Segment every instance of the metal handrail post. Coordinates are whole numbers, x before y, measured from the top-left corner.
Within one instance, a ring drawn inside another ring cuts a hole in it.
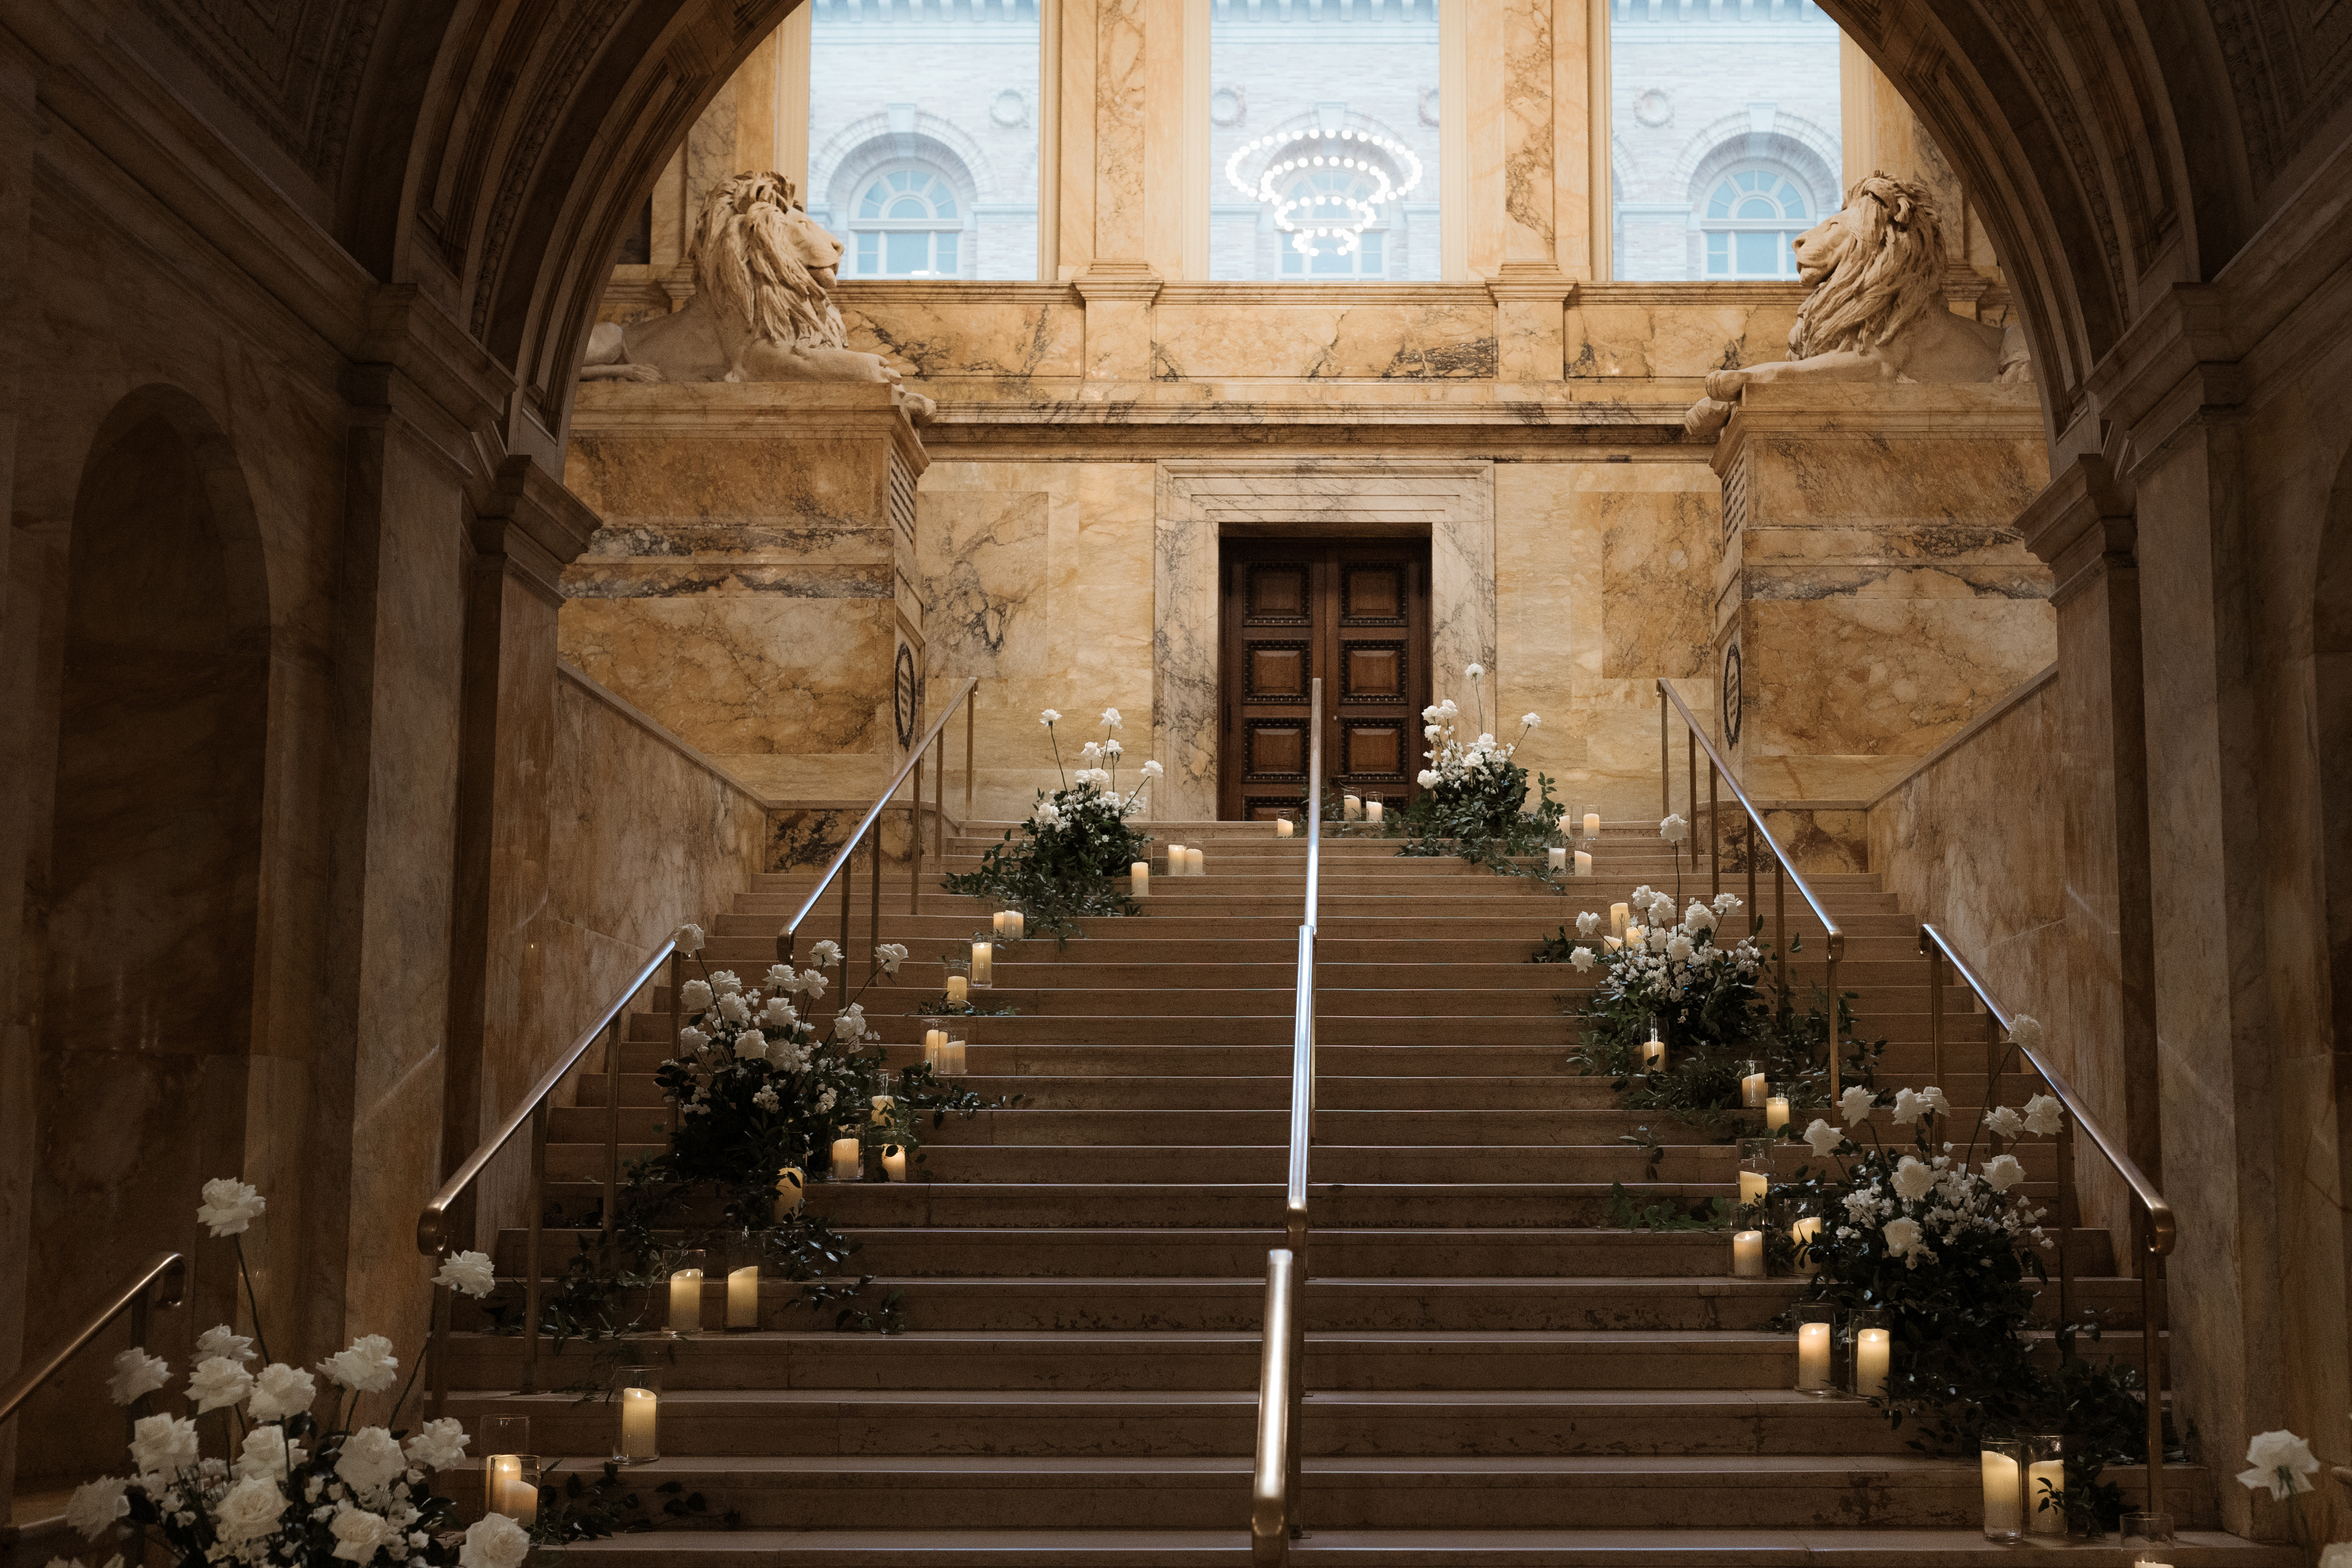
[[[603,1233],[608,1244],[617,1236],[618,1195],[619,1187],[620,1103],[624,1049],[623,1032],[617,1022],[606,1027],[605,1095],[607,1101],[606,1132],[605,1195]]]
[[[1918,948],[1927,959],[1929,979],[1929,1009],[1932,1080],[1940,1086],[1943,1079],[1943,975],[1939,951],[1930,942],[1923,927],[1918,941]]]
[[[449,1287],[436,1284],[433,1287],[434,1301],[431,1323],[431,1341],[428,1353],[432,1365],[430,1408],[432,1417],[437,1419],[445,1414],[448,1389],[448,1341],[451,1329],[453,1292]]]
[[[1696,818],[1696,772],[1697,744],[1696,732],[1686,728],[1686,753],[1687,795],[1691,808],[1691,818]],[[1695,820],[1685,840],[1689,845],[1690,866],[1694,875],[1697,868],[1697,857],[1698,851]]]
[[[921,872],[923,855],[923,835],[921,830],[920,815],[924,766],[924,758],[918,752],[912,777],[913,786],[909,807],[909,867],[910,916],[919,916]]]
[[[1719,897],[1721,893],[1721,858],[1723,847],[1719,833],[1718,770],[1710,755],[1708,770],[1709,797],[1708,826],[1709,830],[1708,855],[1711,875],[1711,897]]]
[[[667,974],[670,1001],[668,1035],[662,1047],[663,1055],[667,1056],[676,1050],[683,1032],[682,984],[684,955],[673,950],[667,961]],[[665,1121],[667,1130],[674,1134],[678,1127],[681,1110],[674,1101],[665,1106]]]
[[[1667,697],[1661,679],[1659,721],[1661,757],[1661,819],[1671,814],[1671,777]]]
[[[946,871],[944,795],[946,773],[946,742],[941,738],[935,742],[936,750],[933,761],[933,777],[934,847],[943,876]]]
[[[973,816],[975,773],[974,769],[974,712],[976,709],[977,680],[974,677],[963,700],[966,719],[964,821],[968,828]]]
[[[2161,1287],[2161,1253],[2152,1243],[2141,1252],[2144,1357],[2144,1387],[2147,1420],[2148,1512],[2164,1512],[2162,1468],[2164,1459],[2161,1394],[2163,1386]]]
[[[868,846],[872,859],[870,885],[871,903],[869,927],[869,955],[867,979],[869,984],[878,973],[884,865],[884,847],[883,836],[878,826],[869,836]]]
[[[547,1125],[547,1100],[542,1096],[532,1106],[530,1116],[530,1199],[526,1236],[525,1269],[526,1312],[524,1364],[520,1393],[537,1393],[536,1366],[541,1331],[541,1311],[542,1268],[541,1264]]]
[[[2072,1238],[2074,1226],[2070,1216],[2074,1176],[2073,1161],[2074,1119],[2070,1113],[2062,1112],[2061,1129],[2057,1142],[2058,1166],[2058,1197],[2057,1205],[2060,1234],[2060,1276],[2059,1322],[2062,1327],[2071,1323]]]
[[[1784,1003],[1790,998],[1790,985],[1788,975],[1788,947],[1785,920],[1785,880],[1783,858],[1775,845],[1773,850],[1775,938],[1776,941],[1779,986]]]
[[[841,879],[840,945],[845,982],[846,974],[846,954],[851,949],[852,899],[855,880],[854,858],[858,847],[858,840],[853,839],[843,850],[844,874]],[[848,986],[845,984],[836,987],[836,1015],[846,999]]]
[[[1843,954],[1843,940],[1842,935],[1832,935],[1825,939],[1827,949],[1826,973],[1828,1016],[1829,1097],[1833,1103],[1842,1091],[1842,1045],[1841,1031],[1842,1002],[1839,985],[1839,971]]]

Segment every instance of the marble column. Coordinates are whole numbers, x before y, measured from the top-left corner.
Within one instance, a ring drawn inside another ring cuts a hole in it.
[[[547,973],[530,928],[547,902],[557,675],[557,615],[562,601],[562,571],[585,549],[598,524],[596,516],[530,458],[512,457],[472,497],[469,532],[475,553],[467,575],[447,1050],[439,1171],[445,1180],[519,1100],[567,1041],[531,1037],[524,1031]],[[460,1217],[459,1235],[476,1214],[484,1224],[473,1245],[485,1247],[499,1225],[520,1223],[527,1173],[520,1157],[496,1163]]]
[[[2164,1173],[2159,1131],[2139,579],[2131,496],[2099,458],[2081,457],[2060,471],[2017,521],[2027,545],[2053,569],[2062,748],[2058,764],[2064,804],[2064,927],[2067,1026],[2049,1040],[2055,1061],[2133,1160],[2159,1185]],[[2090,1153],[2076,1164],[2084,1222],[2111,1231],[2124,1257],[2137,1212],[2128,1189],[2107,1163]]]
[[[2012,520],[2044,483],[2047,458],[2038,398],[2031,386],[1786,384],[1748,388],[1711,458],[1723,487],[1724,546],[1716,580],[1714,666],[1735,768],[1758,799],[1792,802],[1868,801],[2019,683],[2050,664],[2055,646],[2046,567],[2022,547]]]
[[[603,384],[585,385],[575,406],[566,481],[603,521],[584,557],[567,569],[559,641],[564,658],[772,801],[868,805],[900,759],[896,670],[924,668],[923,616],[915,562],[915,486],[928,462],[896,388],[877,384]]]

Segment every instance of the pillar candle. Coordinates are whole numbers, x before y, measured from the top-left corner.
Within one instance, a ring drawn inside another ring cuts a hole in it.
[[[993,932],[1001,939],[1008,934],[1009,911],[995,911],[992,918]]]
[[[1384,801],[1372,800],[1365,803],[1365,816],[1367,820],[1376,824],[1383,821],[1384,808]]]
[[[838,1182],[852,1182],[860,1179],[860,1144],[856,1137],[835,1138],[832,1145],[832,1180]]]
[[[1985,1534],[1990,1536],[2011,1537],[2020,1532],[2022,1526],[2019,1466],[2017,1461],[2001,1453],[1987,1450],[1980,1454],[1981,1476]]]
[[[1742,1079],[1743,1106],[1752,1108],[1764,1107],[1767,1101],[1769,1086],[1766,1075],[1761,1070],[1746,1074]]]
[[[1622,902],[1612,903],[1610,910],[1611,935],[1622,939],[1625,936],[1630,921],[1630,904]]]
[[[886,1148],[882,1155],[881,1163],[886,1178],[889,1182],[903,1183],[907,1181],[908,1156],[904,1146]]]
[[[1822,1267],[1821,1259],[1808,1250],[1818,1241],[1822,1222],[1819,1215],[1798,1218],[1791,1228],[1791,1238],[1799,1252],[1798,1268],[1801,1274],[1809,1276],[1818,1274]]]
[[[1133,897],[1139,899],[1150,897],[1150,864],[1146,861],[1135,861],[1130,865],[1130,892]]]
[[[1343,807],[1344,818],[1348,820],[1358,820],[1363,816],[1363,802],[1360,796],[1353,795],[1345,795],[1343,798]]]
[[[1186,875],[1197,877],[1205,875],[1204,851],[1198,847],[1188,847],[1186,851]]]
[[[1642,1061],[1644,1071],[1662,1071],[1665,1066],[1665,1046],[1664,1041],[1654,1037],[1642,1043]]]
[[[1796,1386],[1797,1391],[1812,1392],[1832,1387],[1832,1326],[1826,1322],[1807,1322],[1798,1326],[1798,1363]]]
[[[870,1097],[869,1109],[869,1121],[875,1125],[886,1125],[891,1121],[896,1110],[895,1096],[884,1094]]]
[[[622,1389],[620,1410],[621,1434],[620,1451],[623,1458],[628,1459],[650,1459],[658,1457],[657,1434],[658,1398],[655,1391],[633,1387]]]
[[[1568,864],[1568,850],[1563,847],[1552,847],[1548,849],[1549,868],[1554,871],[1565,870]],[[1580,853],[1578,859],[1582,860],[1586,858]]]
[[[1643,946],[1645,939],[1644,928],[1637,924],[1629,924],[1624,931],[1624,942],[1627,947],[1637,950]]]
[[[1787,1126],[1790,1118],[1790,1102],[1786,1096],[1775,1095],[1768,1097],[1765,1102],[1766,1114],[1764,1122],[1769,1130],[1776,1130]]]
[[[522,1523],[516,1511],[522,1489],[520,1457],[516,1455],[491,1455],[486,1458],[486,1507],[488,1512],[515,1518]],[[534,1489],[531,1493],[532,1511],[535,1515],[536,1496]]]
[[[1733,1275],[1738,1278],[1764,1278],[1765,1270],[1762,1231],[1758,1230],[1744,1230],[1735,1234],[1733,1240]]]
[[[1766,1173],[1743,1170],[1738,1173],[1739,1187],[1739,1201],[1742,1205],[1761,1204],[1768,1196],[1769,1178]]]
[[[775,1219],[781,1221],[799,1212],[803,1201],[805,1179],[804,1173],[800,1167],[785,1167],[780,1171],[775,1189]]]
[[[1167,876],[1182,876],[1185,872],[1185,861],[1184,846],[1171,843],[1167,848]]]
[[[1276,835],[1277,838],[1286,839],[1292,837],[1294,833],[1294,824],[1287,817],[1276,819]]]
[[[992,986],[992,961],[993,942],[987,941],[974,941],[971,945],[971,982],[974,986]]]
[[[959,1039],[950,1041],[946,1050],[950,1076],[961,1076],[967,1069],[967,1042]]]
[[[947,999],[950,1004],[962,1005],[968,1002],[968,977],[960,973],[951,973],[947,977],[946,989]]]
[[[1857,1395],[1864,1398],[1884,1396],[1890,1358],[1890,1333],[1885,1329],[1864,1329],[1857,1334],[1855,1354],[1855,1381]]]
[[[727,1327],[731,1330],[756,1330],[760,1324],[758,1312],[760,1269],[755,1264],[730,1270],[727,1282]]]
[[[1620,938],[1612,935],[1602,939],[1608,950],[1614,952],[1622,950],[1625,944]]]
[[[2043,1507],[2046,1482],[2051,1491],[2063,1500],[2065,1486],[2063,1458],[2033,1461],[2028,1469],[2025,1508],[2027,1511],[2028,1534],[2064,1535],[2067,1530],[2065,1512],[2062,1502],[2047,1509]]]
[[[669,1329],[673,1333],[683,1334],[698,1332],[701,1326],[701,1290],[703,1277],[701,1269],[678,1269],[670,1278]]]
[[[1016,910],[1011,912],[1011,937],[1016,942],[1025,940],[1025,911]]]
[[[1583,836],[1588,838],[1597,838],[1601,828],[1601,816],[1596,812],[1588,810],[1583,816]]]
[[[1578,850],[1574,856],[1574,874],[1580,878],[1590,878],[1594,874],[1592,857],[1589,851]]]

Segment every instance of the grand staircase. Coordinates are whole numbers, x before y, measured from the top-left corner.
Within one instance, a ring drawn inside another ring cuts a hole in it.
[[[1141,918],[1097,921],[1066,949],[1034,940],[1000,957],[992,1004],[1018,1016],[969,1019],[971,1086],[1023,1104],[949,1123],[928,1147],[928,1182],[812,1187],[811,1204],[863,1245],[855,1264],[902,1296],[907,1333],[840,1333],[771,1284],[760,1329],[664,1345],[663,1458],[625,1473],[656,1514],[665,1482],[704,1496],[712,1515],[572,1550],[630,1568],[740,1555],[747,1565],[1244,1563],[1266,1252],[1278,1237],[1304,845],[1255,825],[1168,825],[1158,836],[1208,848],[1209,876],[1158,879]],[[1916,1456],[1863,1404],[1793,1393],[1793,1337],[1762,1326],[1798,1294],[1796,1280],[1734,1280],[1725,1234],[1617,1227],[1611,1184],[1686,1208],[1736,1192],[1735,1150],[1675,1131],[1653,1181],[1607,1082],[1574,1074],[1560,1005],[1574,972],[1526,962],[1544,933],[1645,883],[1674,888],[1674,859],[1648,825],[1609,827],[1591,879],[1570,900],[1448,859],[1399,859],[1392,842],[1327,842],[1318,943],[1319,1095],[1307,1329],[1303,1563],[1371,1557],[1387,1565],[1832,1561],[1879,1568],[1984,1552],[1976,1464]],[[1870,876],[1819,878],[1847,939],[1843,973],[1869,1037],[1888,1036],[1882,1085],[1927,1082],[1927,1000],[1914,924]],[[453,1340],[455,1415],[530,1414],[536,1447],[592,1476],[609,1442],[613,1407],[570,1392],[518,1396],[519,1341],[464,1331]],[[934,894],[910,917],[899,876],[883,935],[913,950],[898,985],[867,992],[866,1011],[906,1059],[919,1055],[913,1009],[943,988],[940,961],[988,922],[981,905]],[[712,922],[711,965],[759,971],[812,877],[770,877]],[[550,1128],[554,1197],[583,1213],[603,1164],[603,1080],[591,1076]],[[2103,1233],[2077,1235],[2078,1289],[2113,1328],[2137,1328],[2138,1294]],[[628,1136],[653,1121],[666,1015],[635,1018],[622,1088]],[[2291,1552],[2196,1532],[2168,1556],[2173,1564],[2285,1568]],[[2211,1531],[2213,1477],[2169,1466],[2171,1508],[2188,1531]],[[612,1356],[579,1340],[541,1363],[543,1388],[597,1383]],[[1790,928],[1818,955],[1822,932],[1790,893]],[[963,869],[995,837],[978,823],[950,856]],[[1982,1074],[1947,1076],[1957,1105],[1981,1103]],[[2130,1562],[2114,1546],[2071,1549],[2095,1568]],[[2093,1353],[2136,1355],[2138,1335],[2116,1333]],[[499,1238],[501,1271],[520,1268],[520,1232]],[[2053,1176],[2045,1145],[2030,1155],[2043,1193]],[[552,1270],[572,1249],[560,1232],[545,1249]]]

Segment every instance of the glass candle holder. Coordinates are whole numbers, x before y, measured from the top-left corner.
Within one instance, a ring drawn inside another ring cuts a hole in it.
[[[1823,1397],[1839,1392],[1836,1361],[1836,1335],[1838,1310],[1827,1303],[1806,1303],[1795,1308],[1797,1351],[1795,1390]]]
[[[513,1516],[523,1475],[523,1462],[530,1447],[530,1424],[528,1416],[498,1415],[482,1418],[474,1436],[480,1453],[484,1479],[485,1512]],[[532,1514],[536,1511],[535,1480],[530,1499]]]
[[[1587,842],[1596,841],[1600,837],[1601,818],[1597,803],[1588,803],[1581,810],[1580,825],[1583,837]]]
[[[760,1327],[759,1305],[761,1266],[765,1249],[758,1240],[746,1232],[740,1234],[729,1246],[727,1258],[725,1327],[728,1331],[752,1331]]]
[[[1763,1138],[1745,1138],[1738,1142],[1738,1202],[1744,1207],[1763,1205],[1769,1194],[1772,1173],[1771,1142]]]
[[[2066,1486],[2063,1438],[2055,1434],[2027,1436],[2026,1443],[2025,1499],[2026,1533],[2038,1537],[2064,1537],[2068,1532],[2065,1501]]]
[[[877,1145],[878,1164],[883,1181],[902,1184],[908,1179],[908,1152],[904,1142],[887,1142]]]
[[[1801,1277],[1811,1277],[1820,1274],[1822,1260],[1816,1250],[1823,1222],[1821,1215],[1804,1215],[1794,1220],[1790,1228],[1790,1236],[1794,1254],[1796,1270]]]
[[[1663,1072],[1666,1064],[1666,1047],[1660,1035],[1658,1024],[1654,1017],[1650,1024],[1649,1037],[1640,1045],[1639,1050],[1642,1070],[1645,1073]]]
[[[2134,1568],[2171,1568],[2178,1546],[2174,1517],[2168,1513],[2126,1512],[2120,1518],[2119,1542]]]
[[[943,1015],[925,1015],[919,1017],[922,1044],[922,1061],[932,1068],[935,1076],[944,1076],[946,1049],[950,1038],[950,1017]]]
[[[1769,1131],[1776,1131],[1789,1125],[1791,1114],[1790,1101],[1786,1096],[1775,1094],[1767,1096],[1765,1103],[1765,1125]]]
[[[992,932],[976,932],[971,940],[969,974],[971,990],[992,988],[996,942]]]
[[[1769,1093],[1769,1080],[1759,1061],[1748,1060],[1743,1064],[1741,1083],[1743,1106],[1760,1110],[1765,1108]]]
[[[1555,834],[1547,845],[1547,868],[1553,873],[1566,872],[1570,867],[1570,847],[1563,834]]]
[[[609,1457],[620,1464],[639,1464],[660,1458],[658,1435],[660,1369],[649,1366],[632,1366],[620,1369],[612,1386],[616,1415],[613,1451]]]
[[[1379,791],[1367,790],[1363,795],[1365,821],[1375,825],[1383,823],[1386,805],[1384,795]]]
[[[502,1514],[528,1529],[536,1523],[542,1468],[539,1455],[527,1452],[487,1454],[484,1461],[486,1480],[485,1514]]]
[[[699,1254],[690,1255],[686,1264],[674,1269],[669,1279],[668,1329],[673,1335],[685,1336],[698,1333],[701,1328],[703,1271]]]
[[[1886,1311],[1867,1308],[1846,1313],[1844,1339],[1846,1349],[1845,1362],[1849,1371],[1847,1391],[1857,1398],[1884,1398],[1891,1361],[1891,1336]]]
[[[801,1210],[805,1195],[806,1174],[802,1166],[793,1165],[780,1168],[775,1187],[774,1221],[781,1223],[797,1215]]]
[[[1732,1274],[1736,1279],[1762,1279],[1766,1276],[1764,1234],[1759,1228],[1737,1231],[1732,1237]]]
[[[1983,1504],[1983,1532],[1990,1541],[2014,1545],[2023,1540],[2023,1479],[2027,1445],[2020,1438],[1986,1439],[1979,1445]]]
[[[1279,808],[1274,817],[1276,837],[1281,839],[1292,838],[1297,833],[1296,811],[1291,808]]]

